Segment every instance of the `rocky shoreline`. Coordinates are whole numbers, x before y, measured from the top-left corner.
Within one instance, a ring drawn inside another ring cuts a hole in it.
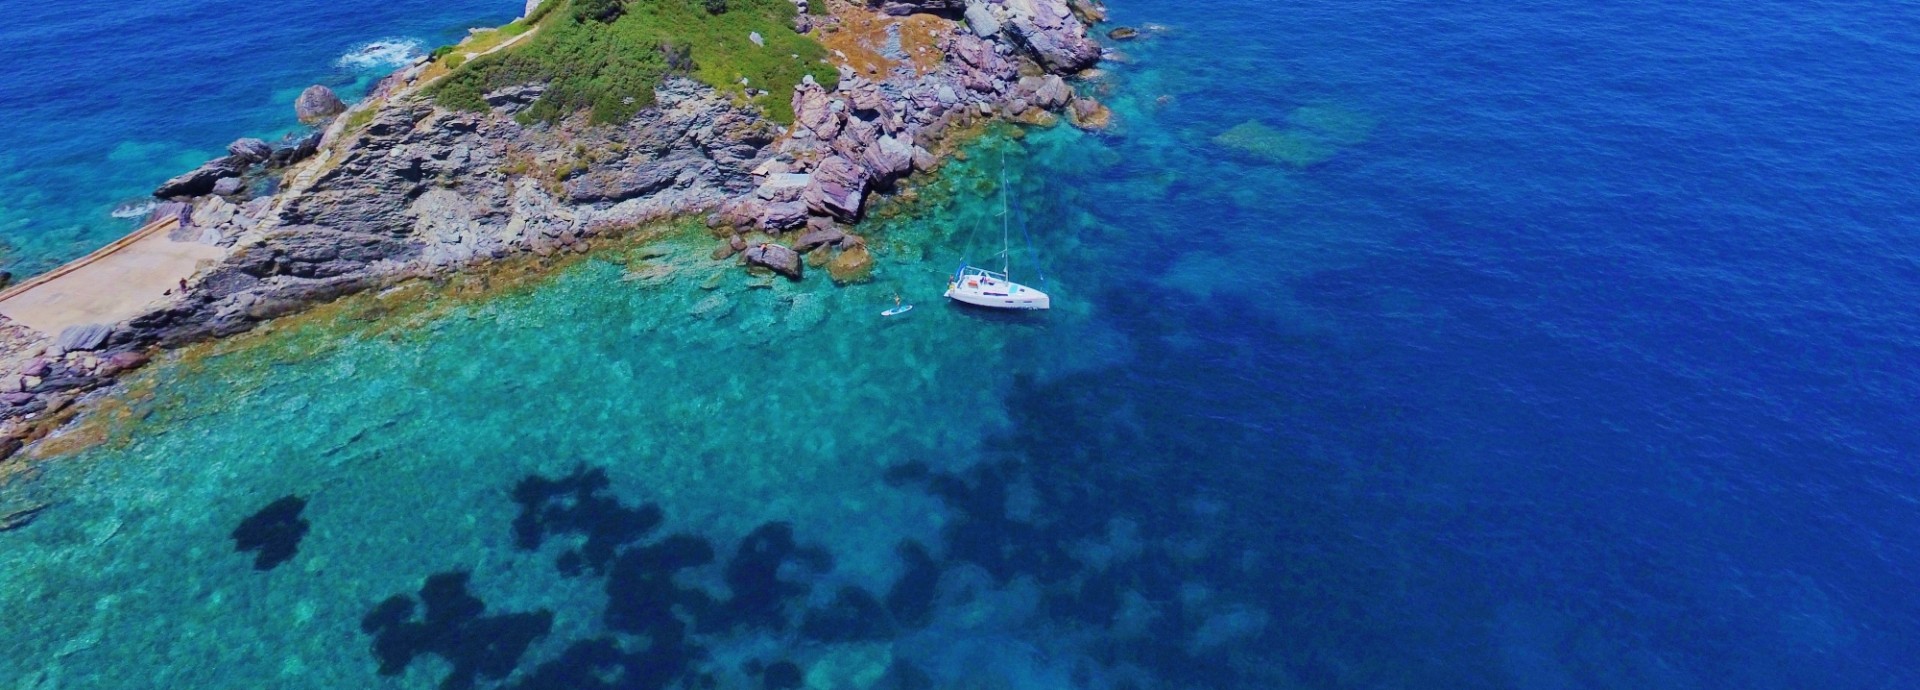
[[[807,80],[791,94],[796,123],[785,128],[727,95],[690,79],[674,77],[657,88],[658,102],[621,126],[523,125],[512,117],[540,96],[543,84],[523,84],[486,94],[489,112],[458,112],[435,106],[415,84],[429,65],[418,63],[389,77],[357,111],[322,89],[304,92],[296,105],[300,119],[330,127],[277,144],[241,139],[224,156],[162,184],[154,219],[179,218],[175,239],[229,247],[226,259],[195,276],[170,302],[121,323],[76,327],[50,338],[0,318],[0,461],[60,424],[76,400],[146,362],[152,351],[245,332],[265,321],[351,293],[514,255],[588,251],[597,237],[673,217],[703,217],[719,242],[713,256],[802,281],[810,254],[840,282],[861,280],[868,263],[863,239],[853,231],[873,194],[886,192],[907,175],[935,167],[942,142],[956,130],[994,117],[1045,124],[1064,114],[1077,125],[1099,126],[1105,107],[1078,95],[1067,80],[1099,63],[1103,51],[1087,34],[1105,11],[1090,0],[833,0],[823,16],[797,0],[800,30],[831,34],[840,22],[912,17],[935,30],[940,60],[930,69],[899,53],[897,38],[876,50],[891,62],[862,74],[844,63],[836,88]]]

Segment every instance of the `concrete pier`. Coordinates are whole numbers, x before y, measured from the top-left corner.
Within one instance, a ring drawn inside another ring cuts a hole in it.
[[[171,298],[169,291],[177,293],[181,282],[192,277],[200,269],[225,257],[227,249],[196,242],[176,242],[167,236],[178,224],[178,219],[168,219],[148,225],[88,255],[0,292],[0,315],[52,338],[70,326],[93,324],[114,324],[138,315]]]

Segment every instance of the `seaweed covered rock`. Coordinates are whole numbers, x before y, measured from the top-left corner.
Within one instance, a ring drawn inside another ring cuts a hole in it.
[[[861,246],[854,246],[841,252],[830,261],[827,267],[830,277],[838,284],[848,284],[865,282],[871,279],[873,260],[867,249]]]

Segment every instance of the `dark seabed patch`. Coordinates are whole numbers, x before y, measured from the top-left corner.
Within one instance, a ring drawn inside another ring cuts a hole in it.
[[[551,630],[552,613],[544,611],[485,616],[485,603],[468,592],[469,572],[448,572],[429,576],[419,593],[425,609],[423,619],[415,620],[416,603],[409,597],[399,594],[380,603],[361,622],[362,631],[375,637],[372,648],[382,676],[400,675],[419,655],[437,655],[451,664],[452,669],[439,685],[442,690],[461,690],[475,686],[477,680],[502,680],[512,673],[530,645]]]
[[[271,503],[243,521],[231,534],[237,553],[255,553],[254,569],[261,571],[271,570],[291,559],[296,553],[300,542],[309,531],[311,524],[301,516],[308,500],[297,496],[287,496]]]
[[[577,575],[587,570],[602,574],[617,548],[639,540],[656,528],[664,518],[659,507],[650,504],[631,509],[606,493],[610,482],[604,470],[582,466],[567,476],[556,479],[534,476],[522,480],[513,490],[513,500],[521,506],[521,514],[513,521],[515,545],[522,550],[538,549],[547,536],[565,534],[584,535],[584,542],[560,555],[557,567],[567,575]]]
[[[1235,587],[1193,567],[1200,554],[1176,541],[1152,541],[1144,519],[1101,497],[1150,492],[1146,474],[1099,480],[1097,487],[1064,468],[1008,456],[961,471],[943,472],[910,462],[887,472],[882,485],[924,492],[948,504],[954,516],[935,546],[906,540],[895,549],[897,575],[883,593],[839,580],[834,555],[800,537],[788,522],[766,522],[741,537],[724,559],[713,545],[723,537],[682,531],[650,538],[670,518],[653,504],[631,502],[613,492],[604,470],[582,466],[560,477],[529,476],[516,483],[511,537],[519,550],[560,550],[555,567],[565,578],[603,577],[606,602],[597,623],[551,658],[522,670],[514,668],[530,644],[550,629],[547,612],[483,618],[484,604],[466,591],[466,573],[435,574],[421,592],[426,617],[413,622],[414,600],[397,596],[377,606],[363,621],[384,675],[398,673],[420,654],[445,656],[455,667],[441,687],[466,688],[483,679],[526,690],[558,688],[702,688],[756,685],[769,690],[819,686],[915,690],[974,679],[1052,675],[1122,687],[1171,680],[1259,679],[1236,672],[1237,664],[1258,656],[1248,646],[1264,628],[1265,614],[1228,596]],[[1099,400],[1030,388],[1024,391],[1063,401],[1046,411],[1061,412]]]

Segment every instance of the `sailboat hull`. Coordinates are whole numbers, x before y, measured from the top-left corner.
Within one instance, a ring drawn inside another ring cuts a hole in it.
[[[988,279],[970,275],[967,279],[950,284],[945,296],[957,302],[987,308],[1018,310],[1050,310],[1050,297],[1045,293],[1020,284],[1002,280]]]

